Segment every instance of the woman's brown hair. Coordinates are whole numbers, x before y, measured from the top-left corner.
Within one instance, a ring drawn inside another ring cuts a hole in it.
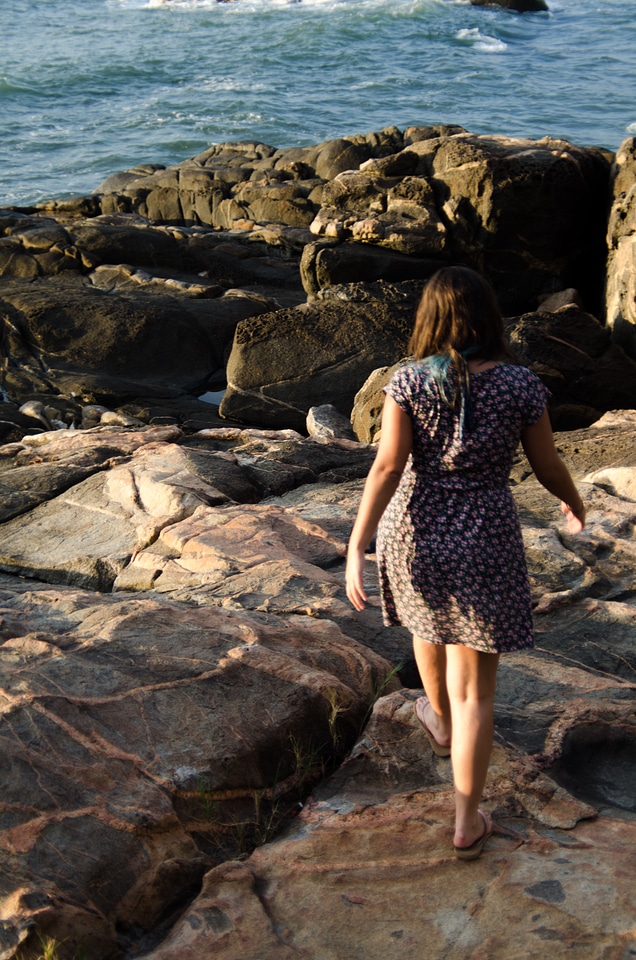
[[[409,353],[417,359],[435,356],[446,356],[457,371],[459,385],[467,381],[467,358],[471,356],[485,360],[506,359],[514,361],[514,357],[506,341],[503,321],[494,291],[481,275],[468,267],[450,266],[439,269],[425,285],[416,313],[414,326],[409,345]]]

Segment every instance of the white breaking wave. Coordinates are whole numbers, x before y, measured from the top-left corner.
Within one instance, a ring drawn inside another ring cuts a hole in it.
[[[169,8],[182,10],[221,9],[228,9],[233,8],[241,12],[249,12],[262,7],[268,8],[285,7],[300,5],[304,7],[327,6],[332,7],[351,6],[356,5],[357,11],[362,6],[394,9],[396,4],[387,0],[365,0],[361,5],[360,0],[119,0],[121,6],[134,8],[149,9]],[[402,5],[407,9],[411,8],[412,0],[401,0]]]
[[[636,109],[625,93],[636,82],[636,19],[628,13],[633,0],[549,0],[551,15],[513,15],[501,9],[478,10],[467,0],[123,0],[19,0],[18,4],[0,0],[0,35],[22,52],[0,69],[0,180],[0,205],[29,206],[47,199],[89,193],[112,172],[148,162],[174,165],[209,148],[210,144],[242,139],[257,140],[280,148],[310,144],[387,127],[455,123],[476,133],[537,137],[550,134],[583,144],[596,143],[615,150],[626,137],[636,135]],[[81,37],[83,54],[69,70],[68,37]],[[43,7],[55,7],[55,15],[42,17]],[[589,56],[590,37],[594,37],[594,57]]]
[[[504,52],[508,49],[508,45],[504,42],[497,38],[481,33],[477,27],[470,29],[462,29],[457,32],[456,39],[469,42],[474,49],[490,53],[499,53]]]
[[[123,0],[124,5],[131,5],[150,9],[164,7],[190,9],[215,8],[221,5],[231,6],[235,4],[243,9],[247,7],[264,6],[270,7],[296,5],[301,3],[305,6],[322,5],[334,5],[345,0]]]

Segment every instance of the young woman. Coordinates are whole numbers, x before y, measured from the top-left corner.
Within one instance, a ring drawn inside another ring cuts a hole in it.
[[[448,267],[440,270],[425,284],[409,348],[416,361],[397,370],[387,387],[377,456],[368,476],[349,544],[346,576],[347,594],[354,607],[361,611],[367,599],[363,579],[365,552],[377,528],[377,554],[385,624],[402,624],[412,631],[415,657],[426,694],[415,702],[415,712],[437,756],[451,756],[455,789],[454,853],[461,859],[476,859],[493,829],[490,814],[479,808],[492,747],[494,700],[499,654],[533,647],[531,600],[519,521],[507,480],[519,440],[538,479],[560,502],[570,532],[577,533],[585,526],[585,508],[568,471],[556,451],[546,407],[547,390],[535,374],[514,362],[505,340],[502,318],[492,289],[479,274],[465,267]]]

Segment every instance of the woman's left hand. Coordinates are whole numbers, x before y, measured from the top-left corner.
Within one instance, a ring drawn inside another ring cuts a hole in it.
[[[580,533],[585,528],[585,518],[586,514],[585,507],[582,503],[579,508],[575,510],[562,500],[560,508],[567,521],[567,528],[569,533],[574,534]]]
[[[356,549],[350,547],[347,554],[346,577],[346,589],[347,595],[354,608],[359,611],[363,610],[366,602],[368,598],[364,588],[364,578],[365,556],[364,551]]]

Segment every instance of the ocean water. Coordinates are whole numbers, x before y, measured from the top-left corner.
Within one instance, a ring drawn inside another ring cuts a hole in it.
[[[466,0],[60,0],[0,0],[0,205],[22,205],[91,192],[110,174],[143,162],[173,164],[225,140],[255,139],[283,148],[398,125],[456,122],[474,132],[536,137],[551,135],[614,149],[636,129],[636,0],[549,0],[549,12],[520,15],[495,8],[474,7]]]

